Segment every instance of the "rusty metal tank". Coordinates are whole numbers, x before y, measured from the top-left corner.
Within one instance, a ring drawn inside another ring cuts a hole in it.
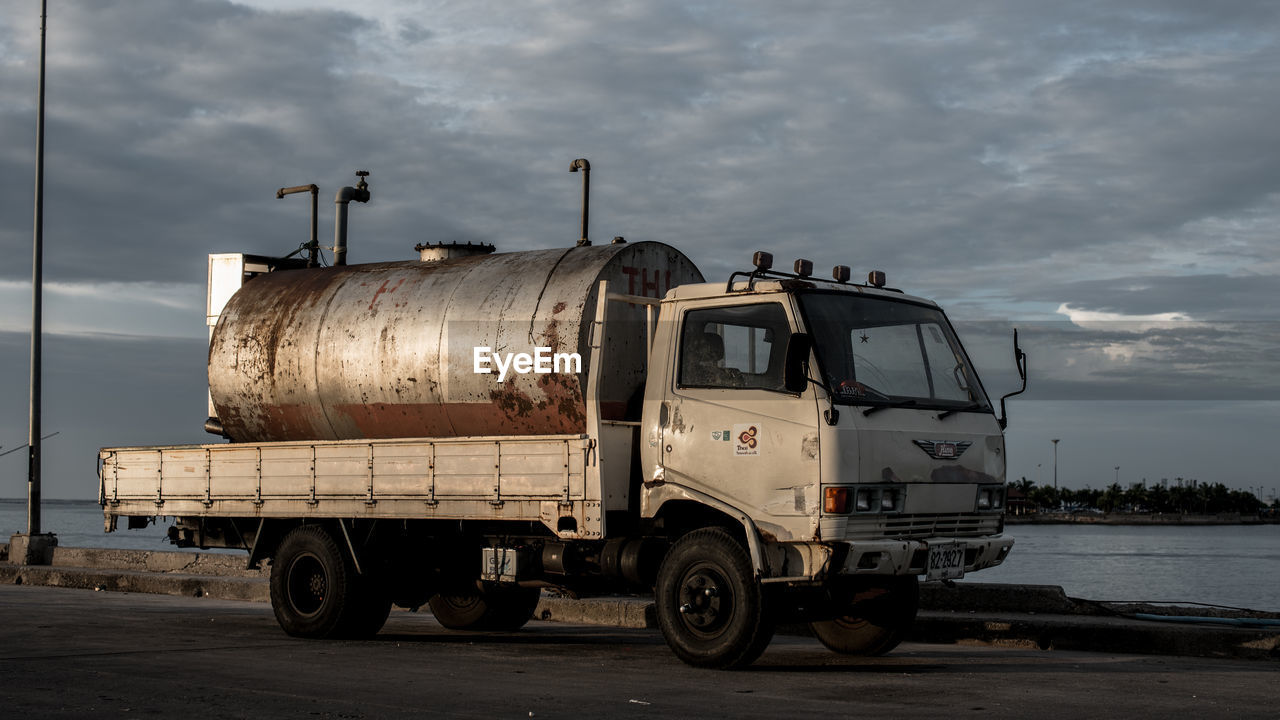
[[[251,278],[227,303],[212,334],[209,352],[209,392],[226,436],[238,442],[414,437],[576,433],[586,431],[586,395],[590,336],[600,280],[609,280],[611,291],[658,298],[675,285],[702,281],[701,273],[686,256],[664,243],[642,242],[450,258],[436,262],[412,261],[277,271]],[[601,390],[601,416],[606,419],[637,419],[645,372],[643,307],[611,302]],[[537,347],[581,355],[580,372],[510,374],[500,383],[497,374],[475,372],[475,347],[488,347],[499,353],[534,353]]]

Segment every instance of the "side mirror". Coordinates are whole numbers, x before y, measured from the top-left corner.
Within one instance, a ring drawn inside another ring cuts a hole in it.
[[[789,338],[787,343],[784,368],[784,386],[787,391],[798,394],[803,393],[808,387],[809,382],[806,369],[813,345],[811,336],[806,333],[792,333]]]
[[[1026,389],[1027,382],[1026,369],[1027,357],[1025,353],[1021,348],[1018,341],[1018,333],[1016,327],[1014,330],[1014,352],[1015,364],[1021,380],[1021,388],[1014,392],[1009,393],[1000,398],[1000,402],[1001,414],[998,420],[999,425],[1002,430],[1006,428],[1008,423],[1005,402],[1006,399],[1023,393]]]

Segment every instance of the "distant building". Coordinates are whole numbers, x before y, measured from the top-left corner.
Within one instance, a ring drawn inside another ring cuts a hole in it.
[[[1008,486],[1006,497],[1006,510],[1007,514],[1018,516],[1033,514],[1036,512],[1035,506],[1021,490],[1013,486]]]

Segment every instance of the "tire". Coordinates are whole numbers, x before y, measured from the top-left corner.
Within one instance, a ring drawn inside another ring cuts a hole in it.
[[[919,598],[918,578],[910,576],[893,578],[857,594],[845,614],[830,620],[810,623],[810,627],[821,642],[835,653],[860,656],[877,656],[886,654],[899,645],[909,632],[917,613]]]
[[[440,624],[449,629],[478,631],[482,630],[513,631],[520,629],[531,619],[541,595],[539,588],[495,588],[466,593],[440,593],[432,596],[429,602],[432,613]]]
[[[303,525],[289,532],[282,541],[273,559],[270,580],[270,593],[273,610],[280,626],[289,635],[302,638],[368,637],[378,633],[390,611],[390,599],[380,584],[358,574],[331,534],[319,525]]]
[[[658,573],[655,597],[658,624],[670,648],[683,662],[696,667],[723,669],[742,668],[754,662],[769,644],[775,630],[775,620],[763,589],[757,581],[748,553],[729,532],[720,528],[706,528],[689,533],[678,540],[664,558]]]
[[[366,639],[377,635],[387,620],[393,603],[389,589],[374,577],[366,576],[357,576],[357,601],[349,615],[345,617],[338,633],[341,637],[356,639]]]

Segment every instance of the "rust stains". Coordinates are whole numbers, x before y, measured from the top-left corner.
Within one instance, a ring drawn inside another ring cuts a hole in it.
[[[686,427],[684,418],[680,411],[680,405],[677,403],[673,403],[672,414],[670,423],[670,427],[673,433],[680,434],[686,432]]]
[[[499,409],[510,417],[528,417],[534,409],[534,404],[531,398],[515,388],[490,390],[490,398]]]
[[[809,461],[819,460],[819,439],[817,433],[808,433],[802,438],[801,453],[802,460]]]
[[[368,307],[369,310],[375,310],[375,305],[378,301],[381,295],[385,293],[394,293],[404,281],[403,276],[396,281],[395,285],[388,287],[390,283],[390,279],[384,280],[381,285],[375,293]]]

